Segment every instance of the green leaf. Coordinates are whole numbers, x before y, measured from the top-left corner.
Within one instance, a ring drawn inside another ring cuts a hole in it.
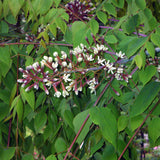
[[[67,27],[66,23],[63,21],[65,20],[63,20],[59,17],[58,16],[55,20],[55,22],[58,28],[59,27],[63,33],[64,34],[65,34]]]
[[[74,128],[73,125],[73,115],[71,111],[67,110],[65,110],[63,114],[64,119],[67,123],[72,129]]]
[[[10,96],[10,92],[6,89],[0,89],[0,99],[7,104],[9,104],[9,98],[8,97]]]
[[[141,55],[136,55],[134,58],[134,60],[139,69],[141,69],[143,63],[143,59],[142,59]]]
[[[77,47],[80,43],[83,43],[83,45],[85,41],[86,42],[85,38],[86,36],[87,28],[86,24],[80,21],[75,21],[72,25],[71,32],[72,30],[72,34],[70,35],[72,35],[73,43],[73,47]]]
[[[143,45],[146,41],[148,38],[149,37],[136,38],[138,37],[127,37],[119,43],[119,50],[121,50],[126,53],[126,55],[128,58],[135,54],[138,49],[143,46]]]
[[[114,147],[112,147],[114,146],[110,144],[106,144],[106,146],[104,150],[103,151],[103,160],[117,160],[117,155]]]
[[[146,8],[146,4],[145,0],[135,0],[135,2],[138,8],[142,10],[144,10]]]
[[[154,142],[155,144],[156,140],[160,137],[160,118],[159,117],[155,117],[157,118],[153,118],[149,123],[148,126],[148,130],[149,136]]]
[[[27,46],[27,50],[28,56],[30,54],[34,47],[35,46],[31,44]]]
[[[75,129],[75,133],[78,133],[79,130],[87,116],[89,114],[89,110],[86,110],[76,115],[73,121],[74,129]],[[83,129],[77,139],[78,144],[80,145],[84,139],[88,132],[91,124],[92,122],[90,118],[89,118],[86,123]]]
[[[42,15],[49,11],[49,10],[53,3],[53,0],[40,0],[39,4],[41,5],[39,5],[40,15]]]
[[[43,112],[38,113],[35,117],[34,121],[34,125],[36,132],[36,133],[40,133],[39,132],[45,125],[47,121],[47,115]]]
[[[121,132],[122,131],[127,127],[128,123],[128,117],[125,115],[121,115],[118,119],[118,132]]]
[[[104,40],[111,44],[114,44],[118,42],[117,38],[113,35],[106,35],[104,39],[106,39]]]
[[[34,158],[32,154],[25,154],[22,158],[22,160],[34,160]]]
[[[155,98],[160,90],[160,83],[154,82],[152,82],[144,86],[139,94],[136,99],[134,103],[131,107],[130,116],[133,117],[138,115],[144,112],[149,106]]]
[[[107,16],[104,12],[100,11],[99,10],[96,14],[99,20],[104,24],[107,24],[105,23],[109,20],[107,20]]]
[[[0,71],[3,77],[4,76],[5,77],[11,66],[12,62],[10,57],[10,53],[9,46],[4,46],[6,47],[0,47]]]
[[[1,0],[0,2],[0,17],[1,17],[3,5]]]
[[[50,32],[52,33],[55,38],[57,34],[57,29],[55,24],[50,24],[49,27]]]
[[[43,104],[43,103],[46,98],[46,94],[43,92],[39,94],[36,100],[35,109],[39,106]]]
[[[61,1],[62,0],[53,0],[55,4],[56,7],[58,7]]]
[[[12,102],[10,109],[10,111],[16,106],[20,98],[20,95],[16,96]]]
[[[155,33],[151,35],[151,41],[156,45],[159,47],[160,47],[160,38],[159,34],[155,34]]]
[[[67,148],[65,141],[62,137],[58,137],[55,142],[55,148],[57,153],[64,152]]]
[[[91,30],[94,36],[95,35],[98,33],[99,29],[99,24],[96,20],[92,19],[91,19],[89,23],[90,25]]]
[[[0,24],[0,32],[3,33],[8,33],[9,29],[8,25],[5,21],[1,21]]]
[[[104,138],[109,142],[116,148],[117,146],[117,133],[118,135],[117,123],[116,119],[114,115],[110,110],[111,109],[105,108],[101,108],[95,107],[91,109],[90,110],[90,116],[93,122],[94,123],[100,126],[101,131]]]
[[[145,46],[149,54],[153,59],[155,55],[155,50],[153,45],[154,44],[150,42],[146,42]]]
[[[11,13],[9,16],[8,14],[6,18],[5,16],[5,20],[9,23],[15,25],[16,25],[17,21]]]
[[[51,155],[47,157],[46,160],[57,160],[57,158],[53,155]]]
[[[24,2],[24,0],[10,0],[8,1],[10,9],[14,17],[16,17],[20,10]]]
[[[111,0],[111,1],[116,7],[123,8],[124,6],[124,0]]]
[[[116,8],[110,3],[105,3],[104,6],[105,11],[107,11],[107,12],[115,17],[117,16]]]
[[[17,103],[16,108],[18,116],[18,120],[21,122],[22,121],[23,113],[23,103],[21,99],[22,98],[19,98]]]
[[[140,20],[139,15],[135,15],[131,17],[127,20],[127,21],[122,24],[122,27],[123,31],[129,34],[135,31],[136,27],[140,24]]]
[[[139,127],[142,122],[143,122],[144,118],[142,115],[137,115],[139,116],[132,117],[130,121],[130,127],[132,131],[133,131]]]
[[[0,146],[0,156],[1,160],[9,160],[13,158],[15,151],[15,147],[3,148]]]
[[[9,10],[9,2],[8,1],[10,0],[4,0],[3,3],[3,13],[5,18],[8,14]]]
[[[8,105],[4,103],[0,103],[0,123],[1,121],[2,120],[8,115],[9,111],[9,105]]]
[[[44,31],[43,33],[42,31],[42,35],[44,39],[46,42],[47,43],[49,43],[49,37],[47,33],[47,31]]]
[[[33,90],[31,90],[28,92],[26,92],[24,88],[21,88],[21,93],[22,95],[31,107],[34,111],[35,101],[35,96]]]
[[[140,80],[143,84],[144,85],[151,80],[151,78],[155,75],[157,70],[155,66],[151,65],[147,66],[144,70],[139,71],[139,74],[138,72]]]

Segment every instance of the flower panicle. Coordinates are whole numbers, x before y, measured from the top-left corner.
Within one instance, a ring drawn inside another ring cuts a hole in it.
[[[69,95],[73,91],[77,96],[83,89],[83,87],[87,85],[91,93],[96,93],[96,89],[99,85],[98,78],[96,72],[106,72],[107,76],[105,77],[109,79],[111,75],[115,77],[116,80],[128,82],[128,79],[132,77],[125,73],[124,67],[120,65],[115,62],[112,62],[103,58],[108,48],[103,45],[97,44],[92,47],[88,47],[81,43],[80,46],[78,46],[72,50],[71,49],[68,55],[64,50],[59,53],[55,51],[52,57],[44,56],[40,62],[36,62],[31,65],[27,66],[26,69],[19,68],[19,71],[23,73],[22,78],[17,80],[18,83],[22,83],[22,87],[27,87],[25,91],[29,91],[32,88],[39,89],[40,82],[41,83],[46,94],[48,95],[51,88],[55,90],[54,96],[58,98],[61,96],[65,97]],[[117,60],[125,58],[125,54],[121,52],[115,54],[117,56]],[[91,72],[95,74],[90,75]]]

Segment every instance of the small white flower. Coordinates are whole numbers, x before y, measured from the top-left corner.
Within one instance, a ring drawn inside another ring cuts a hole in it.
[[[108,66],[108,73],[112,72],[110,73],[113,74],[113,70],[117,69],[114,67],[113,68],[113,64],[111,64],[109,68]]]
[[[51,58],[50,56],[48,59],[48,63],[49,61],[51,63],[53,60],[52,56]]]
[[[117,71],[117,73],[120,73],[118,74],[123,73],[123,68],[118,68]]]
[[[53,55],[53,56],[57,57],[58,56],[58,52],[54,52]]]
[[[25,71],[21,68],[19,68],[19,71],[21,72]]]
[[[37,91],[39,88],[38,84],[34,84],[34,87]]]
[[[44,78],[46,79],[43,79],[44,84],[45,83],[48,82],[48,79]]]
[[[48,61],[49,57],[48,56],[44,56],[43,59],[47,61]]]
[[[68,68],[72,69],[70,68],[72,68],[72,64],[70,63],[69,62]]]
[[[94,53],[95,55],[98,54],[98,49],[96,48],[94,48]]]
[[[54,61],[57,62],[58,62],[58,58],[54,58]]]
[[[78,95],[78,90],[75,90],[75,94]]]
[[[34,68],[32,67],[34,66],[30,65],[26,67],[26,70],[30,70]]]
[[[58,67],[58,63],[56,62],[54,63],[53,61],[52,66],[54,69]]]
[[[69,78],[70,74],[65,74],[63,75],[63,79],[65,82],[69,81],[73,81]]]
[[[60,59],[66,59],[67,58],[67,54],[65,52],[63,55],[62,53],[62,58]]]
[[[29,76],[25,74],[22,75],[23,78],[27,78]]]
[[[33,63],[32,65],[35,70],[37,70],[37,68],[39,65],[39,63],[37,62]]]
[[[25,92],[28,92],[30,90],[28,86],[25,90]]]
[[[63,67],[66,67],[67,66],[67,62],[65,61],[63,61],[62,64]]]
[[[95,89],[95,85],[93,84],[89,86],[89,89],[91,90],[91,94],[92,93],[96,91]]]
[[[77,62],[81,62],[83,59],[80,55],[77,60],[79,61]]]
[[[78,91],[82,91],[82,87],[80,87],[79,86]]]
[[[25,81],[22,79],[17,79],[18,84],[19,83],[23,83]]]
[[[105,59],[101,59],[98,55],[98,64],[101,64],[103,67],[104,63],[102,62],[105,62]]]
[[[120,53],[116,53],[117,56],[121,58],[125,58],[125,53],[122,53],[122,51],[118,52]]]
[[[122,80],[122,79],[119,73],[117,73],[116,72],[115,77],[117,80]]]
[[[94,60],[91,54],[90,56],[88,55],[86,55],[87,60],[89,61],[93,61]]]
[[[55,97],[59,98],[61,96],[61,92],[57,91],[56,91],[54,95]]]
[[[72,86],[66,86],[66,88],[68,92],[72,90]]]
[[[39,63],[41,63],[41,67],[44,68],[44,66],[46,62],[47,61],[43,60]]]
[[[65,90],[64,89],[62,94],[64,98],[65,97],[69,95],[69,93]]]

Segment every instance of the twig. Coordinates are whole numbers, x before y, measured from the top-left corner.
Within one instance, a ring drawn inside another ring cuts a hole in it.
[[[127,149],[129,145],[132,141],[135,136],[143,125],[148,118],[154,110],[158,105],[160,102],[160,98],[159,100],[151,110],[145,118],[141,124],[137,129],[134,134],[131,138],[126,146],[119,157],[118,160],[120,160]]]
[[[80,128],[73,141],[68,149],[68,150],[64,158],[64,160],[66,160],[66,159],[72,148],[77,139],[81,132],[83,128],[90,116],[89,114],[88,114],[81,127]],[[110,80],[104,88],[100,95],[94,104],[93,107],[95,107],[98,103],[100,99],[108,87],[112,81],[114,77],[112,76]]]

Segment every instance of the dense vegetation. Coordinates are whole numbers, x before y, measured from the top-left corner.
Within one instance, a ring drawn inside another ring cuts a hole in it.
[[[52,160],[75,159],[88,160],[132,160],[152,157],[157,158],[160,154],[154,151],[160,144],[160,72],[160,27],[159,20],[160,2],[155,0],[151,1],[147,0],[92,0],[81,1],[41,0],[0,0],[0,160],[18,159],[27,160],[41,159]]]

